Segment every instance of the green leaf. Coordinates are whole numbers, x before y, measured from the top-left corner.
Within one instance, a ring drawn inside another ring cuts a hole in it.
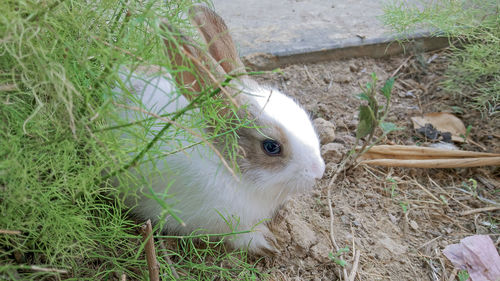
[[[357,129],[356,136],[358,139],[366,136],[372,132],[375,128],[374,127],[375,121],[373,117],[374,115],[372,110],[369,106],[363,105],[361,105],[359,109],[359,121]]]
[[[343,248],[340,248],[337,253],[338,253],[339,256],[341,253],[346,253],[350,251],[348,250],[350,250],[348,246],[347,246]]]
[[[346,261],[336,258],[334,260],[335,264],[336,263],[342,267],[343,267],[347,264]]]
[[[398,127],[397,126],[397,125],[393,123],[389,122],[381,122],[380,125],[380,127],[385,134],[387,134],[393,131],[400,130],[402,129]]]
[[[464,281],[468,280],[470,276],[469,275],[467,271],[468,270],[461,270],[460,272],[459,270],[458,277],[459,281]]]
[[[407,213],[408,209],[408,207],[406,203],[404,202],[400,202],[399,204],[401,207],[404,213]]]
[[[355,96],[357,97],[357,98],[361,100],[371,101],[370,100],[370,99],[366,93],[361,93]]]
[[[389,100],[391,96],[391,93],[394,83],[395,80],[394,77],[392,77],[388,79],[381,90],[385,98]]]
[[[464,113],[464,111],[461,107],[455,106],[451,106],[452,111],[453,113],[462,114]]]
[[[331,260],[342,267],[343,267],[347,264],[344,260],[340,259],[333,255],[334,254],[330,252],[329,255],[328,255]],[[337,255],[338,257],[338,254]]]

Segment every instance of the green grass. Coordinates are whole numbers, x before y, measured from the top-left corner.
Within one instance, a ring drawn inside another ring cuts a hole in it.
[[[469,106],[482,111],[491,116],[498,114],[500,102],[500,2],[496,0],[490,0],[426,1],[422,0],[414,1],[392,0],[386,2],[384,9],[383,21],[395,31],[404,36],[419,30],[430,30],[434,36],[446,36],[450,38],[452,53],[450,57],[450,64],[445,74],[445,78],[442,84],[445,90],[466,102]]]
[[[0,0],[0,121],[0,230],[17,230],[20,234],[0,234],[0,279],[25,280],[62,279],[85,280],[115,280],[124,273],[128,280],[145,280],[148,275],[141,237],[138,232],[140,222],[133,221],[128,215],[121,196],[127,190],[118,190],[102,179],[105,172],[117,171],[122,180],[141,182],[140,178],[119,170],[132,162],[132,156],[120,149],[123,145],[112,130],[100,131],[103,127],[109,127],[105,117],[115,110],[106,98],[116,84],[118,68],[122,65],[151,64],[170,69],[157,25],[159,19],[166,17],[172,25],[187,29],[187,23],[178,16],[192,3],[188,1],[168,1],[168,8],[163,0],[143,1],[102,0],[98,1],[66,0],[37,1],[31,0]],[[176,269],[182,280],[230,279],[253,280],[262,276],[247,259],[245,252],[225,252],[219,242],[209,242],[207,237],[195,248],[193,240],[176,238],[179,248],[170,252]],[[229,154],[234,148],[235,134],[227,123],[235,120],[219,120],[213,113],[222,105],[219,101],[211,102],[206,101],[203,105],[217,133],[226,138]],[[172,276],[170,268],[164,259],[164,252],[156,241],[161,274]],[[68,271],[63,273],[35,270],[34,266]],[[165,137],[175,136],[178,128],[170,128]],[[147,153],[165,153],[152,149]],[[144,130],[143,134],[147,133],[147,125],[141,125]]]

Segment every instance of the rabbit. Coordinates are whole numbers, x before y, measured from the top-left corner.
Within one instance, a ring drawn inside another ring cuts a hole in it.
[[[206,233],[227,233],[233,231],[252,231],[225,238],[225,243],[234,249],[245,249],[256,255],[272,255],[278,253],[275,237],[264,222],[271,219],[282,204],[292,195],[312,189],[316,180],[323,176],[325,165],[320,153],[319,140],[308,114],[294,100],[277,90],[259,84],[246,74],[234,80],[233,87],[224,87],[232,96],[219,95],[243,109],[237,113],[252,118],[258,128],[239,128],[237,132],[240,157],[236,158],[240,172],[235,176],[222,166],[223,160],[207,145],[196,145],[158,159],[149,159],[148,153],[143,157],[148,160],[136,168],[146,175],[155,193],[168,196],[153,198],[147,188],[133,200],[128,200],[134,215],[142,219],[151,219],[157,223],[164,204],[178,211],[182,223],[170,216],[166,217],[163,229],[165,233],[187,235],[200,230]],[[180,46],[190,56],[200,75],[206,77],[210,75],[199,61],[216,68],[212,75],[222,81],[227,74],[244,73],[245,67],[239,57],[226,25],[221,17],[205,6],[195,5],[190,10],[191,19],[208,46],[208,52],[203,52],[190,44]],[[138,70],[121,74],[122,81],[146,110],[158,115],[175,112],[189,104],[192,96],[173,95],[175,100],[169,96],[177,87],[172,78],[180,85],[191,88],[195,92],[200,90],[204,85],[187,72],[172,74],[157,72],[153,74]],[[130,123],[149,116],[128,108],[121,108],[120,117]],[[180,68],[187,63],[178,56],[168,51],[175,44],[164,38],[169,60]],[[172,149],[168,141],[160,141],[158,149],[168,151]],[[156,120],[150,138],[163,126],[162,120]],[[197,114],[187,114],[182,122],[188,125]],[[193,142],[187,136],[180,141],[187,145]],[[163,203],[157,201],[162,197]]]

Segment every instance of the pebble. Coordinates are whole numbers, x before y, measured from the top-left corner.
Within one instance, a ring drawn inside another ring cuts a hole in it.
[[[344,84],[349,83],[351,82],[351,78],[349,76],[340,74],[338,75],[336,75],[333,79],[333,81],[340,84]]]
[[[416,221],[412,220],[410,220],[409,223],[411,228],[416,231],[420,228],[419,227]]]
[[[337,163],[341,161],[343,154],[343,153],[345,149],[343,145],[339,143],[330,143],[323,145],[321,148],[321,154],[325,162],[332,162]]]
[[[332,142],[335,138],[335,125],[332,123],[322,118],[316,118],[313,122],[320,139],[320,143],[322,144],[326,144]]]

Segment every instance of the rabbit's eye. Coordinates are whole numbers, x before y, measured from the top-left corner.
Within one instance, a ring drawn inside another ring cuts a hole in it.
[[[265,139],[267,140],[262,141],[262,148],[267,155],[272,156],[279,156],[281,153],[281,147],[280,143],[274,140],[269,139]]]

